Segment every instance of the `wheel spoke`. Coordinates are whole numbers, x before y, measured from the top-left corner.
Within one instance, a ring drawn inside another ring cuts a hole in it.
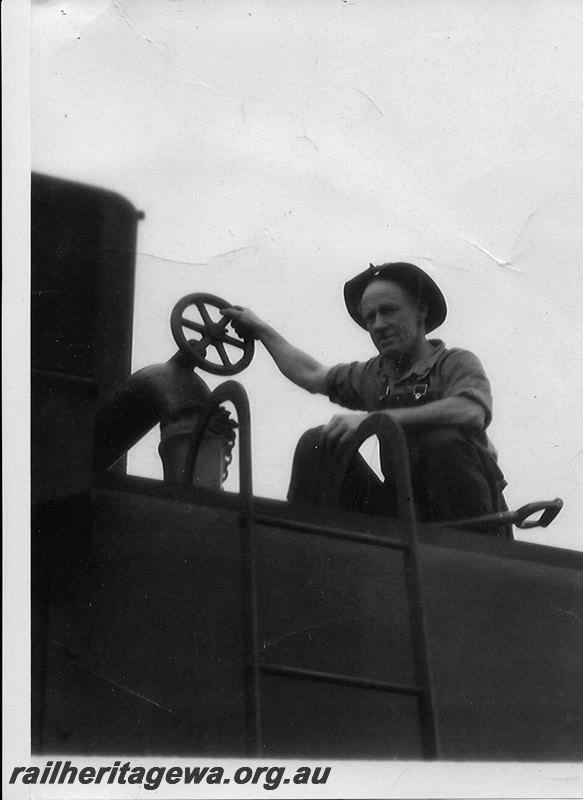
[[[214,324],[209,314],[205,304],[201,302],[195,304],[198,309],[205,325],[210,327]]]
[[[228,344],[237,347],[241,349],[245,349],[245,344],[244,342],[229,335],[225,335],[223,338],[223,341]]]
[[[232,366],[232,362],[230,360],[222,342],[218,340],[214,345],[222,361],[225,366]]]
[[[186,327],[196,332],[203,333],[206,327],[200,323],[189,320],[183,316],[181,319],[181,323],[183,327]]]

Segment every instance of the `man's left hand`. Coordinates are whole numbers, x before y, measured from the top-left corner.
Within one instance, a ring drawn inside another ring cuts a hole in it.
[[[335,415],[323,428],[320,434],[321,445],[325,451],[330,453],[335,456],[339,456],[344,448],[350,441],[359,425],[369,416],[366,412],[357,414],[347,414]]]

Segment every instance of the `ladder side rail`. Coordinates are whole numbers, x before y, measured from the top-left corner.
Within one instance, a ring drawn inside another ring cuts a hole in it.
[[[252,484],[252,461],[250,407],[248,396],[243,386],[236,381],[230,380],[219,385],[205,401],[205,406],[200,415],[193,433],[186,471],[188,483],[192,483],[196,462],[196,456],[206,427],[215,409],[225,402],[232,402],[237,412],[239,433],[239,479],[240,511],[239,515],[243,604],[243,638],[245,673],[245,718],[247,754],[251,757],[261,755],[263,751],[261,716],[259,659],[259,629],[255,550],[254,503]]]
[[[407,443],[402,427],[388,415],[378,412],[368,416],[358,427],[353,438],[345,450],[341,464],[341,474],[345,474],[350,462],[364,441],[376,434],[386,450],[386,456],[391,459],[396,487],[399,518],[402,525],[405,541],[408,546],[404,552],[404,558],[414,666],[417,683],[422,690],[419,696],[419,707],[424,757],[428,759],[436,759],[440,753],[438,730],[427,631],[426,617],[423,600],[422,577],[419,553],[417,528]],[[340,500],[341,483],[336,489]]]

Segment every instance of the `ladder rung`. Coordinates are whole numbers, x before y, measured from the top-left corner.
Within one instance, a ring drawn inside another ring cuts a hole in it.
[[[254,514],[254,521],[262,525],[271,525],[296,531],[302,533],[312,533],[333,538],[369,544],[405,552],[410,549],[410,545],[405,542],[393,540],[385,537],[337,528],[290,520],[283,518]]]
[[[275,664],[263,663],[258,666],[261,673],[275,675],[303,680],[308,680],[338,684],[379,691],[383,691],[419,697],[425,691],[419,686],[389,683],[384,681],[357,678],[350,676],[305,669],[295,668]]]

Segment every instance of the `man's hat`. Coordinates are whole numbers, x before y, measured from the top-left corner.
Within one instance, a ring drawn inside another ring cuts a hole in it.
[[[365,289],[371,281],[377,278],[386,279],[400,285],[415,299],[426,304],[428,308],[427,316],[425,321],[426,331],[430,332],[442,324],[447,315],[447,306],[444,295],[430,276],[418,267],[412,264],[404,262],[397,262],[375,266],[371,264],[368,269],[359,274],[347,282],[344,287],[344,295],[347,308],[350,315],[361,327],[366,328],[360,309],[361,299]]]

